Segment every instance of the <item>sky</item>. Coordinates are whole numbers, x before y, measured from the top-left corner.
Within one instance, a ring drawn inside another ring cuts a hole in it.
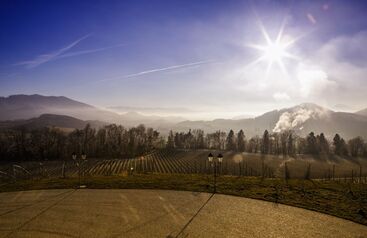
[[[0,97],[15,94],[35,94],[64,96],[104,108],[125,108],[157,114],[177,115],[197,119],[230,118],[243,115],[258,115],[270,110],[288,107],[305,102],[312,102],[339,111],[355,111],[367,107],[367,20],[365,16],[367,1],[243,1],[237,0],[219,1],[213,0],[191,1],[155,0],[139,1],[29,1],[1,0],[0,5]]]

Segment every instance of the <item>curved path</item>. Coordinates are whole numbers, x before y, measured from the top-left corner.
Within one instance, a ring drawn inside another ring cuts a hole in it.
[[[331,216],[298,208],[282,205],[276,205],[268,202],[224,195],[178,191],[152,190],[86,190],[47,190],[0,193],[0,237],[146,237],[313,237],[367,237],[367,226],[365,226]]]

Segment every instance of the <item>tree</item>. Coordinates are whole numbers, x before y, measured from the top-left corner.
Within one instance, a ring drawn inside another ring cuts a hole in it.
[[[174,139],[174,144],[176,147],[177,148],[183,148],[183,133],[177,133],[176,131]]]
[[[318,153],[317,146],[317,141],[315,136],[313,132],[311,132],[307,137],[306,139],[307,143],[306,148],[306,152],[310,154],[316,154]]]
[[[363,147],[363,156],[362,154],[363,157],[367,157],[367,143],[365,143]]]
[[[288,155],[293,155],[295,154],[294,141],[292,133],[290,133],[288,137],[287,147],[287,151]]]
[[[319,146],[318,147],[320,153],[325,154],[329,154],[329,143],[326,139],[323,133],[321,133],[318,138],[318,142]]]
[[[345,141],[342,137],[341,142],[341,155],[346,156],[348,156],[348,149]]]
[[[267,130],[265,130],[262,138],[261,149],[261,153],[264,154],[268,154],[269,152],[270,141],[269,134]]]
[[[245,136],[243,130],[240,130],[237,135],[237,150],[240,152],[244,152],[245,150],[246,145]]]
[[[218,144],[219,142],[217,149],[222,150],[226,149],[225,148],[226,136],[226,132],[221,131],[217,131],[216,133],[216,137],[219,137],[217,138],[218,140]]]
[[[297,137],[297,139],[295,143],[295,147],[297,155],[298,154],[303,154],[307,153],[307,141],[306,139],[301,137]]]
[[[193,130],[192,135],[193,133],[194,140],[194,144],[193,148],[200,149],[201,149],[205,148],[205,144],[204,131],[199,129],[197,130]]]
[[[247,152],[252,153],[257,153],[257,143],[255,139],[256,138],[251,138],[248,143],[247,150]]]
[[[85,127],[82,132],[83,138],[82,147],[82,151],[83,151],[88,154],[94,153],[93,152],[95,140],[95,133],[96,133],[95,129],[92,129],[90,124],[88,123]]]
[[[184,135],[184,145],[185,143],[184,148],[186,149],[190,149],[195,148],[195,140],[193,134],[192,135],[191,131],[190,129],[188,133]]]
[[[236,149],[236,139],[234,133],[233,129],[232,131],[231,129],[227,136],[226,141],[226,149],[228,150],[235,151]]]
[[[221,132],[219,131],[215,131],[217,132],[213,133],[213,142],[214,142],[213,144],[214,148],[220,150],[221,148],[221,138],[220,134]]]
[[[337,155],[346,156],[348,155],[348,151],[347,146],[343,138],[341,138],[339,134],[336,134],[333,139],[334,153]]]
[[[364,146],[364,142],[362,138],[361,137],[357,137],[348,141],[349,150],[351,155],[351,156],[355,157],[359,156],[363,154]]]
[[[107,133],[105,128],[100,128],[96,134],[96,150],[95,152],[97,157],[101,157],[107,154],[107,149],[106,151],[107,143]]]
[[[173,134],[172,130],[170,130],[169,135],[167,139],[167,141],[166,148],[171,149],[175,148],[175,138]]]
[[[288,154],[288,145],[290,134],[289,136],[290,132],[286,131],[285,131],[281,133],[280,136],[281,151],[283,155],[284,156]]]
[[[334,153],[337,155],[341,155],[341,138],[339,134],[336,134],[333,139]]]

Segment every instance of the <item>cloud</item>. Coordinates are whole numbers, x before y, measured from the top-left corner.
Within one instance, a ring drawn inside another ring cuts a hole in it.
[[[321,47],[316,56],[321,58],[323,60],[332,61],[336,61],[342,63],[346,63],[358,65],[362,65],[366,66],[367,56],[367,49],[365,46],[367,39],[367,31],[361,31],[357,33],[350,35],[344,35],[333,38]]]
[[[297,78],[299,82],[300,86],[300,95],[305,98],[308,98],[309,96],[321,94],[324,90],[330,88],[335,87],[335,82],[332,81],[328,79],[328,75],[322,70],[319,67],[307,65],[301,62],[298,66],[297,71]]]
[[[72,52],[68,52],[82,41],[88,38],[92,34],[88,34],[64,47],[58,50],[54,51],[50,53],[40,55],[35,57],[34,59],[20,62],[19,62],[14,65],[20,65],[24,66],[29,69],[37,67],[50,61],[53,61],[59,59],[72,57],[82,55],[89,54],[106,50],[119,47],[126,45],[127,44],[120,44],[108,47],[98,48]]]
[[[283,92],[278,92],[273,94],[273,98],[278,101],[287,101],[291,99],[289,95],[287,93]]]
[[[362,31],[355,34],[339,36],[332,39],[325,43],[309,60],[317,63],[327,75],[327,79],[334,81],[334,92],[329,91],[323,96],[329,100],[333,101],[333,105],[338,103],[345,104],[352,104],[358,107],[365,106],[367,85],[366,83],[367,67],[367,48],[364,46],[367,41],[367,31]]]
[[[200,65],[207,64],[215,61],[211,60],[207,60],[205,61],[201,61],[184,64],[179,65],[175,65],[167,67],[152,69],[144,71],[139,72],[137,73],[129,74],[121,76],[100,80],[100,82],[111,81],[129,78],[142,76],[148,74],[164,71],[172,70],[182,68],[186,68]]]
[[[356,111],[356,108],[352,106],[344,104],[337,104],[333,106],[334,109],[338,111],[344,111],[344,112],[346,111],[351,112]]]
[[[119,112],[130,112],[132,111],[140,113],[161,114],[177,114],[181,113],[181,114],[185,113],[189,114],[198,112],[195,110],[183,107],[142,107],[124,106],[112,106],[107,108]]]

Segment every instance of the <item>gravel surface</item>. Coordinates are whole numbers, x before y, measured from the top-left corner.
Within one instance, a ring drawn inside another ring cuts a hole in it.
[[[367,227],[353,222],[327,215],[298,208],[256,200],[224,195],[176,191],[154,190],[110,190],[106,189],[96,190],[83,189],[79,190],[47,190],[0,193],[0,237],[117,237],[261,237],[367,237]]]

